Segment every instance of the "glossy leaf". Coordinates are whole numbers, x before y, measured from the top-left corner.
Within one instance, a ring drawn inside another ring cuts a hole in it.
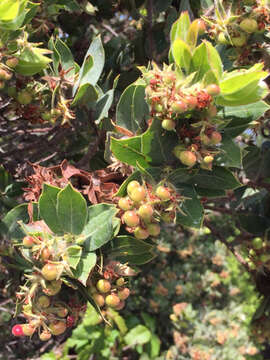
[[[144,344],[150,341],[151,337],[151,333],[149,330],[149,329],[142,325],[137,325],[137,326],[129,331],[124,338],[125,341],[127,345],[132,346],[140,344]]]
[[[80,246],[76,245],[71,245],[73,246],[69,246],[66,250],[66,255],[65,259],[68,264],[71,268],[76,269],[78,264],[80,261],[82,253],[82,249]]]
[[[176,64],[181,68],[185,69],[187,73],[189,72],[192,56],[190,48],[184,41],[179,38],[173,42],[171,47],[173,58]]]
[[[190,25],[190,20],[189,15],[187,11],[183,11],[185,12],[182,12],[179,19],[173,24],[171,29],[170,36],[171,43],[173,43],[176,39],[180,38],[181,40],[186,41],[188,32]]]
[[[63,234],[63,228],[58,217],[57,208],[57,196],[61,189],[57,187],[44,183],[43,185],[43,189],[38,203],[40,215],[41,217],[55,234]]]
[[[85,286],[90,273],[91,273],[92,269],[95,267],[97,258],[96,254],[91,252],[83,252],[83,253],[78,264],[76,268],[76,270],[73,270],[73,274],[76,279],[77,279]]]
[[[31,76],[41,71],[47,67],[47,66],[52,60],[46,56],[43,55],[47,50],[39,48],[27,46],[18,57],[19,62],[15,69],[16,72],[22,75],[27,76]]]

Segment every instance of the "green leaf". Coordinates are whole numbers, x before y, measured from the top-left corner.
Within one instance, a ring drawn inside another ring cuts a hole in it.
[[[110,249],[109,256],[118,260],[125,263],[126,262],[136,265],[140,265],[150,261],[154,258],[153,252],[153,246],[143,241],[137,239],[130,236],[117,236],[112,242],[112,248]]]
[[[73,246],[69,246],[66,250],[66,255],[67,257],[65,259],[68,264],[71,268],[76,269],[78,264],[80,261],[82,253],[82,249],[80,246],[76,245],[71,245]]]
[[[84,245],[87,251],[93,251],[99,248],[104,245],[111,240],[117,231],[118,231],[120,219],[116,218],[118,210],[113,204],[102,204],[93,205],[89,207],[88,214],[88,219],[86,224],[82,233],[86,237]]]
[[[89,84],[85,84],[81,86],[80,86],[71,104],[73,106],[74,106],[80,103],[86,105],[97,100],[99,95],[98,92],[98,91],[93,85]]]
[[[113,102],[114,92],[114,90],[109,90],[109,91],[99,98],[95,105],[95,109],[93,117],[96,123],[99,124],[103,119],[108,117],[108,113],[111,106]]]
[[[145,100],[145,85],[137,81],[136,82],[128,86],[124,91],[121,96],[117,106],[116,113],[116,124],[129,130],[135,133],[139,129],[140,129],[145,122],[149,115],[149,108]]]
[[[6,236],[11,239],[14,240],[22,239],[25,235],[21,227],[18,223],[18,221],[22,221],[24,223],[28,223],[30,219],[29,220],[28,209],[28,204],[20,204],[7,213],[2,220],[1,227],[1,231],[2,233],[2,228],[5,229],[5,233],[2,235]],[[33,205],[33,220],[35,221],[39,219],[38,214],[38,208],[37,203],[32,203]]]
[[[178,37],[172,44],[171,48],[173,57],[176,64],[181,68],[185,69],[187,73],[189,72],[192,56],[190,47],[182,40]]]
[[[223,71],[223,67],[222,62],[218,53],[216,49],[209,42],[205,41],[195,49],[192,59],[191,69],[190,72],[197,72],[196,77],[195,75],[194,82],[199,81],[203,79],[205,74],[210,70],[216,75],[217,81],[221,78]]]
[[[270,226],[270,222],[268,218],[252,213],[245,215],[244,214],[238,215],[238,218],[242,227],[248,232],[256,236],[260,236],[264,235],[266,231]]]
[[[235,106],[233,107],[225,106],[223,111],[220,112],[220,115],[224,115],[225,118],[234,117],[246,119],[249,117],[250,121],[254,121],[261,117],[266,111],[270,109],[270,105],[263,101],[259,101],[255,103],[242,106]]]
[[[195,169],[189,169],[185,167],[182,168],[179,168],[171,172],[167,178],[167,181],[171,183],[176,187],[178,187],[179,184],[182,184],[186,182],[194,176],[199,171]]]
[[[65,43],[60,39],[59,38],[54,41],[51,37],[50,44],[50,48],[53,52],[53,62],[55,73],[58,74],[59,72],[59,64],[61,64],[61,69],[65,70],[66,71],[70,69],[71,69],[65,76],[68,78],[74,76],[75,72],[75,65],[72,53],[71,51]]]
[[[178,192],[180,192],[183,196],[188,198],[180,205],[180,209],[184,212],[177,212],[176,221],[178,223],[190,227],[199,229],[202,225],[204,214],[204,209],[200,201],[197,196],[195,189],[191,186],[187,186],[183,185],[181,190],[181,186],[179,184]]]
[[[14,31],[18,29],[23,25],[27,12],[26,7],[28,0],[1,0],[0,7],[0,29],[8,30],[12,30]]]
[[[38,204],[40,215],[41,217],[49,227],[55,234],[63,234],[63,230],[62,226],[58,217],[57,208],[57,195],[61,190],[62,189],[57,187],[44,183],[43,188]]]
[[[161,341],[157,335],[153,334],[152,334],[150,342],[146,344],[146,348],[148,353],[150,354],[150,358],[152,359],[156,359],[160,352],[161,342]]]
[[[150,341],[151,337],[151,332],[145,326],[141,325],[137,325],[137,326],[129,331],[128,334],[125,335],[124,339],[127,345],[131,346],[138,345],[138,344],[142,345]]]
[[[220,152],[215,159],[219,165],[223,166],[228,167],[242,168],[242,152],[240,148],[230,137],[226,135],[222,137],[222,143],[220,148]]]
[[[86,223],[87,215],[87,206],[86,201],[79,191],[74,189],[70,183],[65,188],[60,191],[57,196],[57,216],[64,232],[80,235],[83,230]]]
[[[121,185],[118,191],[115,195],[116,196],[123,197],[127,195],[127,187],[129,183],[130,182],[134,180],[141,181],[141,175],[140,171],[134,171]]]
[[[78,264],[76,268],[76,270],[73,270],[73,274],[75,278],[79,281],[85,286],[90,273],[95,266],[96,264],[97,257],[95,253],[89,252],[83,252],[83,253]]]
[[[225,190],[211,189],[196,187],[196,191],[197,193],[200,197],[213,198],[223,197],[226,196],[226,192]]]
[[[45,50],[40,48],[32,47],[30,45],[26,47],[25,48],[18,57],[19,62],[17,66],[15,67],[15,71],[20,74],[26,76],[31,76],[39,72],[47,67],[47,66],[52,60],[47,57],[43,55]]]
[[[230,171],[222,167],[218,166],[214,166],[212,171],[200,170],[194,177],[187,181],[189,183],[202,188],[207,188],[211,189],[224,190],[234,189],[240,186],[240,184],[238,181]]]
[[[163,165],[171,160],[171,152],[178,142],[177,135],[173,132],[164,131],[161,126],[161,122],[159,119],[155,118],[146,132],[141,135],[122,140],[111,138],[111,151],[113,152],[117,159],[130,165],[135,166],[138,164],[147,169],[149,165],[156,166]]]
[[[176,39],[180,38],[181,40],[186,41],[188,32],[190,25],[190,20],[189,15],[187,11],[183,12],[182,12],[179,19],[173,24],[171,29],[170,36],[171,43],[173,43]]]

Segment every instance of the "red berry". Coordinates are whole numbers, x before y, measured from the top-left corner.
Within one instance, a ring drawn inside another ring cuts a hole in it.
[[[252,33],[257,31],[258,29],[258,24],[256,20],[255,19],[247,18],[243,20],[242,20],[240,24],[240,28],[244,31],[248,33]]]
[[[222,141],[222,137],[220,133],[216,131],[215,131],[211,134],[210,138],[211,142],[211,144],[216,145]]]
[[[105,302],[108,306],[113,307],[113,308],[118,306],[120,302],[120,300],[118,296],[114,294],[111,294],[107,296],[106,295]]]
[[[158,187],[155,192],[156,196],[160,198],[161,200],[166,201],[170,199],[171,195],[169,189],[163,186],[158,186]]]
[[[35,241],[34,237],[30,236],[25,236],[23,239],[23,245],[26,247],[32,247],[34,245]]]
[[[179,101],[175,101],[174,104],[173,102],[171,108],[173,112],[179,113],[183,113],[183,112],[187,111],[188,107],[187,105],[184,101],[180,100]]]
[[[130,290],[127,288],[125,288],[119,291],[118,292],[118,296],[120,300],[126,300],[129,296],[130,294]]]
[[[127,186],[127,191],[128,195],[130,193],[136,188],[140,186],[140,183],[138,181],[134,180],[130,182],[129,183]]]
[[[147,230],[142,228],[139,226],[135,228],[134,232],[134,236],[138,239],[139,239],[143,240],[148,238],[149,236],[149,234]]]
[[[12,334],[15,336],[20,337],[18,336],[23,336],[25,335],[23,331],[22,325],[16,324],[18,325],[14,325],[12,329]]]
[[[44,295],[43,295],[39,297],[37,303],[38,301],[38,305],[43,308],[46,308],[50,306],[50,298]]]
[[[99,307],[103,307],[105,303],[104,297],[100,294],[96,293],[94,295],[93,293],[93,298],[95,302]]]
[[[185,165],[190,166],[194,166],[197,161],[196,155],[192,152],[187,150],[186,151],[182,151],[179,155],[179,158],[181,162]]]
[[[75,318],[74,316],[70,316],[70,314],[67,318],[66,322],[66,326],[68,327],[72,327],[75,323]]]
[[[40,340],[43,341],[48,341],[51,337],[51,333],[48,331],[45,330],[41,332],[39,336]]]
[[[118,204],[119,208],[125,211],[130,210],[132,209],[133,205],[131,200],[127,197],[123,198],[120,198],[118,202]]]
[[[109,281],[104,279],[101,279],[97,282],[96,287],[101,293],[106,293],[110,291],[111,287],[111,285]]]
[[[57,336],[58,335],[59,335],[65,332],[66,330],[66,323],[63,321],[57,321],[53,323],[52,322],[49,326],[49,330],[50,329],[52,334]]]
[[[138,215],[137,215],[135,211],[131,210],[130,211],[126,211],[123,216],[123,220],[126,224],[127,226],[131,227],[135,227],[140,223],[140,219]]]
[[[164,119],[161,124],[163,129],[167,130],[168,131],[173,131],[175,128],[176,124],[173,120],[169,119]]]
[[[59,267],[55,264],[49,263],[45,265],[44,265],[41,271],[43,276],[45,279],[50,281],[52,280],[56,280],[59,275]]]
[[[220,87],[216,84],[211,84],[207,86],[206,89],[207,93],[212,96],[216,96],[220,94]]]
[[[189,109],[190,110],[194,109],[197,105],[198,104],[197,99],[196,97],[191,95],[186,95],[188,96],[185,96],[184,100],[186,103]]]
[[[149,204],[144,204],[139,207],[138,212],[139,215],[143,220],[148,221],[152,218],[154,211],[153,207]]]
[[[32,336],[34,333],[36,329],[34,328],[36,327],[34,327],[29,324],[23,324],[22,326],[23,332],[25,336]]]
[[[147,229],[150,236],[158,236],[160,233],[160,226],[161,225],[157,224],[152,223],[152,224],[147,225]]]

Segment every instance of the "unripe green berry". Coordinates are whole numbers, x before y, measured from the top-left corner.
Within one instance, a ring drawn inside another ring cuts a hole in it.
[[[184,101],[180,100],[173,102],[171,106],[172,111],[176,113],[182,113],[186,111],[187,111],[188,107],[186,103]]]
[[[195,165],[197,161],[196,155],[192,152],[187,150],[186,151],[182,151],[179,155],[179,160],[185,165],[190,167]]]
[[[233,36],[231,40],[233,45],[237,47],[241,47],[245,45],[246,44],[246,40],[247,40],[245,35],[242,33],[238,36],[234,37]]]
[[[160,234],[161,228],[160,230],[160,226],[159,224],[151,223],[153,224],[149,224],[147,225],[147,229],[148,231],[150,236],[158,236]]]
[[[50,298],[44,295],[43,295],[39,297],[38,300],[38,305],[43,308],[46,308],[50,306]]]
[[[135,211],[131,210],[127,211],[126,211],[123,216],[123,220],[126,224],[127,226],[131,227],[135,227],[140,224],[140,219],[138,215],[137,215]]]
[[[31,103],[32,101],[32,96],[27,90],[23,90],[19,92],[17,98],[18,102],[23,105],[27,105]]]
[[[96,286],[97,290],[101,292],[102,293],[106,293],[110,291],[111,287],[111,285],[109,281],[105,279],[101,279],[97,282]]]
[[[163,129],[167,130],[168,131],[173,131],[175,128],[176,124],[173,120],[169,119],[164,119],[161,124]]]
[[[138,214],[143,220],[148,221],[152,218],[154,212],[153,207],[149,204],[142,204],[138,210]]]
[[[257,237],[252,240],[252,244],[253,248],[258,249],[258,250],[262,248],[263,246],[263,242],[261,238]]]
[[[120,300],[118,296],[114,294],[109,294],[111,295],[107,295],[105,299],[105,303],[109,306],[114,308],[118,306],[120,302]]]
[[[163,112],[163,106],[160,104],[155,104],[154,108],[156,112],[160,112],[159,113]]]
[[[126,198],[120,198],[118,202],[118,204],[119,208],[125,211],[130,210],[133,208],[133,205],[131,201],[128,197],[124,197]]]
[[[258,29],[258,24],[256,20],[255,19],[247,18],[243,20],[242,20],[240,24],[240,28],[244,31],[248,33],[253,33],[257,31]]]
[[[63,307],[61,307],[57,312],[57,316],[60,317],[64,318],[65,317],[67,316],[69,312],[67,308]]]
[[[147,239],[149,236],[149,234],[147,230],[139,226],[135,228],[134,233],[135,238],[142,240]]]
[[[160,185],[161,186],[158,186],[155,192],[156,196],[163,201],[168,201],[171,197],[171,195],[169,189],[165,187]]]

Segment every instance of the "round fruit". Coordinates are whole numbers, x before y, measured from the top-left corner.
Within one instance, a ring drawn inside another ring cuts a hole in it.
[[[125,302],[124,301],[120,301],[119,304],[114,308],[119,311],[120,310],[122,310],[125,306]]]
[[[14,57],[15,58],[11,58],[6,61],[6,65],[11,68],[15,68],[18,64],[19,60],[18,59]]]
[[[207,86],[206,89],[207,93],[212,96],[216,96],[220,94],[220,87],[216,84],[211,84]]]
[[[154,108],[155,108],[155,111],[161,113],[159,112],[163,112],[163,106],[160,104],[156,104]]]
[[[253,239],[252,242],[252,246],[256,249],[261,249],[263,246],[263,242],[261,238],[257,237]]]
[[[95,302],[99,307],[103,307],[105,303],[104,297],[100,294],[96,293],[93,296],[93,298]]]
[[[182,151],[179,155],[179,160],[185,165],[190,166],[194,166],[196,164],[197,160],[196,156],[193,152],[186,150],[187,151]]]
[[[138,239],[139,239],[143,240],[148,238],[149,236],[149,234],[147,230],[142,228],[139,226],[135,228],[134,232],[134,236]]]
[[[140,186],[134,189],[134,190],[130,192],[129,196],[133,201],[138,202],[144,200],[146,196],[146,191],[144,187],[142,186]]]
[[[240,36],[232,37],[231,41],[232,39],[232,44],[237,47],[241,47],[245,45],[246,43],[246,36],[243,34],[238,35]]]
[[[106,304],[111,307],[117,307],[119,305],[120,301],[119,297],[118,296],[114,294],[109,294],[111,295],[106,296],[105,301]]]
[[[27,105],[31,103],[32,101],[32,96],[27,90],[23,90],[19,92],[17,98],[18,102],[23,105]]]
[[[175,128],[176,124],[173,120],[169,119],[164,119],[161,124],[163,129],[167,130],[168,131],[173,131]]]
[[[264,263],[268,262],[270,259],[270,254],[263,254],[260,256],[260,260]]]
[[[45,308],[49,307],[50,305],[50,301],[49,297],[48,297],[44,295],[40,296],[38,299],[38,303],[40,307]]]
[[[12,334],[15,336],[20,337],[18,336],[23,336],[25,335],[23,331],[22,325],[16,324],[18,325],[14,325],[12,328]]]
[[[187,111],[187,105],[184,101],[178,100],[180,101],[176,101],[172,104],[171,108],[173,112],[178,113],[182,113],[186,111]]]
[[[161,217],[164,222],[169,223],[173,223],[175,218],[175,213],[173,212],[166,212],[164,213],[163,213]]]
[[[138,212],[139,215],[143,220],[148,221],[152,218],[154,212],[153,207],[149,204],[144,204],[139,207]]]
[[[207,146],[211,144],[211,139],[206,135],[204,134],[200,136],[200,137],[202,144],[206,145]]]
[[[50,258],[51,254],[50,249],[49,251],[48,247],[46,247],[42,250],[41,255],[41,257],[43,261],[46,261]]]
[[[63,307],[60,307],[57,312],[57,316],[60,317],[64,318],[65,317],[67,316],[69,312],[67,308]]]
[[[135,227],[140,224],[140,219],[138,215],[137,215],[135,211],[131,210],[130,211],[126,211],[123,216],[123,220],[126,224],[127,226],[131,227]]]
[[[211,134],[210,141],[211,139],[211,144],[216,145],[218,144],[222,141],[222,137],[220,133],[216,131],[215,131]]]
[[[155,192],[156,196],[160,199],[164,201],[168,201],[170,199],[171,195],[169,189],[163,186],[158,186]]]
[[[59,267],[56,265],[51,263],[47,263],[49,264],[44,265],[41,271],[43,276],[45,279],[50,281],[52,280],[56,280],[59,275]]]
[[[109,281],[104,279],[100,279],[97,283],[96,286],[97,290],[101,292],[102,293],[106,293],[110,291],[111,287],[111,285]]]
[[[258,29],[258,24],[256,20],[255,19],[247,18],[243,20],[242,20],[240,24],[240,28],[244,31],[248,33],[252,33],[257,31]]]
[[[197,105],[198,104],[197,99],[196,97],[191,95],[187,95],[184,100],[185,100],[185,101],[187,105],[189,110],[190,110],[194,109]]]
[[[65,332],[66,330],[66,323],[62,321],[57,321],[53,323],[52,322],[49,326],[49,330],[50,329],[52,334],[57,336],[58,335],[59,335]]]
[[[125,288],[119,291],[118,292],[118,296],[120,300],[126,300],[129,296],[130,294],[130,290],[127,288]]]
[[[46,341],[50,339],[51,337],[51,333],[48,331],[44,330],[44,331],[41,332],[43,333],[40,333],[39,337],[41,341]]]
[[[128,197],[124,197],[126,198],[120,198],[118,202],[118,204],[119,208],[125,211],[130,210],[131,210],[133,206],[132,203]]]
[[[130,182],[129,183],[127,186],[127,191],[128,195],[130,193],[136,188],[140,186],[140,183],[138,181],[134,180]]]
[[[178,158],[181,151],[183,151],[183,146],[182,145],[178,145],[176,146],[175,146],[173,150],[173,154]]]
[[[116,284],[118,286],[123,286],[125,284],[125,280],[122,276],[121,278],[117,279]]]
[[[208,164],[212,163],[214,159],[213,156],[209,155],[207,156],[206,156],[203,158],[203,162],[207,164]]]
[[[157,224],[152,223],[152,224],[147,225],[147,229],[150,236],[158,236],[160,233],[160,226],[161,225]]]
[[[47,284],[46,283],[46,288],[44,289],[43,290],[44,293],[49,296],[53,296],[60,292],[61,288],[62,282],[61,280],[55,280],[51,282]]]
[[[5,70],[0,68],[0,80],[6,80],[6,71]]]
[[[36,328],[28,324],[23,324],[22,326],[23,332],[25,336],[32,336],[34,333],[36,329],[34,329]]]
[[[26,247],[32,247],[34,245],[35,241],[35,239],[31,236],[25,236],[23,239],[23,245]]]

